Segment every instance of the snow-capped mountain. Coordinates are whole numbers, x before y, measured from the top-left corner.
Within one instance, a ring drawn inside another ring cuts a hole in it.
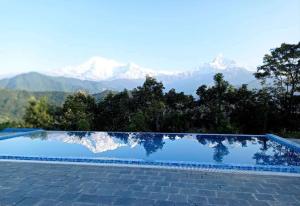
[[[91,93],[97,93],[107,89],[119,91],[125,89],[132,89],[140,85],[144,82],[146,75],[153,76],[163,83],[166,91],[172,88],[190,94],[195,94],[197,88],[203,84],[210,86],[213,84],[213,76],[219,72],[223,73],[225,79],[235,86],[239,86],[243,84],[249,84],[249,87],[254,88],[259,87],[259,82],[253,77],[253,72],[242,66],[238,65],[235,61],[224,58],[223,55],[218,55],[212,62],[203,64],[193,69],[183,72],[172,70],[163,71],[155,69],[149,69],[133,63],[124,63],[101,57],[94,57],[83,63],[77,66],[69,66],[54,70],[45,74],[31,73],[20,74],[13,77],[0,80],[0,88],[13,89],[18,89],[32,91],[59,91],[72,92],[80,90],[85,90]]]
[[[144,79],[146,75],[155,76],[162,74],[169,74],[166,72],[158,72],[154,70],[150,69],[144,68],[134,63],[122,63],[114,60],[101,57],[97,56],[91,58],[87,61],[77,66],[69,66],[56,70],[50,74],[55,75],[60,75],[62,76],[76,78],[84,80],[101,81],[105,80],[126,79]]]
[[[232,68],[239,67],[235,61],[233,60],[228,59],[224,58],[223,54],[220,54],[210,63],[209,64],[210,67],[218,70],[223,70],[228,68]]]
[[[214,74],[218,72],[227,73],[236,73],[240,71],[245,71],[251,73],[246,69],[238,65],[235,61],[228,59],[224,58],[222,54],[219,54],[211,63],[206,63],[194,69],[183,72],[177,71],[161,71],[154,69],[149,69],[138,65],[134,63],[124,63],[102,57],[92,57],[87,61],[79,65],[75,66],[69,66],[58,69],[51,72],[52,75],[70,77],[79,79],[83,80],[102,81],[109,81],[121,79],[132,80],[144,79],[146,75],[154,76],[158,78],[163,80],[165,79],[169,80],[176,79],[182,79],[190,77],[194,77],[197,75]]]

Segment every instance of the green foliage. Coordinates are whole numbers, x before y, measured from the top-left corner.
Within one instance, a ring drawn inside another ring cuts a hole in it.
[[[300,42],[297,44],[287,44],[283,43],[279,48],[272,49],[270,54],[266,54],[263,59],[263,65],[258,67],[255,74],[256,78],[260,79],[265,87],[269,87],[269,90],[271,90],[272,95],[275,100],[282,119],[281,123],[284,128],[292,129],[296,124],[300,125],[299,122],[299,118],[300,104],[299,95],[295,95],[300,92]],[[273,85],[268,85],[267,80],[271,81]],[[297,122],[293,121],[297,118]]]
[[[95,117],[94,116],[96,109],[96,103],[95,98],[88,94],[84,92],[78,92],[76,93],[68,96],[64,104],[63,103],[62,113],[62,117],[61,121],[63,129],[70,130],[93,130],[94,128],[94,121]]]
[[[193,96],[189,95],[186,95],[182,92],[178,93],[174,90],[176,89],[172,89],[167,93],[165,95],[165,104],[166,104],[164,113],[163,126],[163,131],[170,131],[175,132],[186,131],[191,130],[189,129],[193,127],[193,119],[190,117],[193,117],[195,108],[195,102]]]
[[[143,131],[150,131],[147,125],[145,114],[141,111],[139,111],[137,112],[132,114],[130,124],[129,122],[128,129],[130,131],[136,131],[134,132]]]
[[[50,128],[52,127],[53,121],[53,117],[50,113],[50,106],[46,97],[40,98],[42,99],[37,100],[33,97],[29,100],[29,104],[26,108],[26,111],[23,119],[24,119],[25,124],[27,127],[46,128],[44,129]]]
[[[211,130],[212,129],[218,132],[226,132],[231,131],[230,123],[228,118],[227,118],[230,112],[230,107],[231,107],[229,99],[231,93],[233,89],[231,85],[226,81],[221,73],[217,73],[214,77],[215,84],[211,88],[207,88],[206,85],[203,85],[198,88],[197,93],[199,97],[199,104],[202,111],[202,121],[206,121],[212,127],[207,129]]]
[[[291,97],[293,96],[296,91],[300,92],[300,42],[297,44],[287,44],[283,43],[279,48],[272,49],[270,54],[266,54],[263,59],[263,65],[258,67],[255,74],[256,78],[260,79],[264,82],[267,78],[271,79],[279,91],[284,92]]]
[[[164,94],[163,91],[164,87],[162,83],[157,81],[154,77],[147,76],[145,81],[143,85],[142,86],[137,88],[132,91],[132,96],[134,108],[134,112],[141,112],[141,110],[144,114],[145,121],[148,126],[147,128],[151,131],[160,131],[161,129],[162,124],[163,114],[165,110]]]
[[[99,102],[97,111],[96,115],[97,123],[97,128],[109,131],[126,131],[127,129],[130,118],[130,114],[133,110],[133,106],[130,92],[126,90],[116,94],[112,93],[110,93],[105,97],[103,101]]]
[[[36,97],[34,98],[39,99],[42,97],[47,97],[49,104],[57,106],[61,106],[66,98],[69,94],[64,92],[32,92],[24,91],[12,90],[0,89],[0,122],[15,121],[20,121],[24,115],[25,113],[25,109],[28,104],[28,100],[32,97]]]
[[[21,122],[9,121],[5,121],[7,122],[1,122],[0,125],[0,131],[6,128],[18,128],[25,127],[25,125]]]

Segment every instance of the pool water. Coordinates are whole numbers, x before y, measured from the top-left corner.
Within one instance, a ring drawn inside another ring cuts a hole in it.
[[[151,133],[125,133],[103,132],[60,132],[46,131],[29,135],[0,140],[0,156],[46,157],[73,158],[80,158],[101,159],[105,158],[112,159],[133,159],[151,161],[174,161],[225,164],[265,165],[288,166],[300,166],[300,153],[294,150],[269,139],[264,136],[205,135],[197,134],[173,134]]]

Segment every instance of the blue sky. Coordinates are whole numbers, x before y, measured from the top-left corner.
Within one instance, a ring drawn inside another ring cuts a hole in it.
[[[240,1],[202,0],[112,0],[31,0],[0,0],[0,74],[13,73],[32,70],[41,71],[58,68],[68,65],[74,65],[82,63],[92,56],[101,56],[114,59],[123,62],[134,62],[144,67],[168,70],[174,69],[189,70],[205,62],[209,62],[220,53],[227,57],[235,60],[241,64],[253,67],[261,63],[263,55],[271,48],[279,46],[282,42],[295,43],[300,40],[300,1],[270,0],[263,1],[259,0]]]

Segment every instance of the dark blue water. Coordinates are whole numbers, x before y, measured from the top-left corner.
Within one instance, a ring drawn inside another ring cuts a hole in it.
[[[29,136],[25,136],[2,140],[0,140],[0,155],[39,157],[65,157],[88,158],[107,158],[130,159],[156,160],[165,161],[194,161],[204,163],[224,163],[239,164],[262,165],[269,165],[300,166],[300,154],[288,148],[268,139],[263,136],[235,136],[213,135],[181,134],[165,134],[143,133],[118,133],[96,132],[44,132]]]

